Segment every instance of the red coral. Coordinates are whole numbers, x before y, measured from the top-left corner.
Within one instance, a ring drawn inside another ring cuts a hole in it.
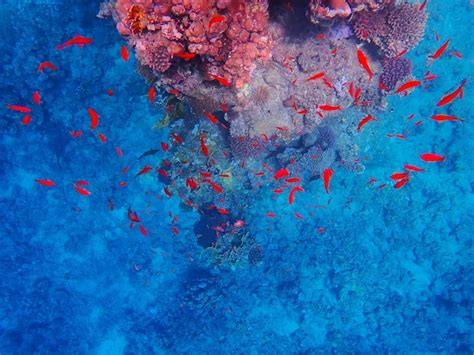
[[[268,8],[267,0],[198,0],[194,1],[186,0],[163,1],[159,0],[143,0],[138,3],[136,0],[118,0],[116,7],[117,29],[123,36],[127,36],[131,45],[136,46],[138,59],[158,72],[163,72],[170,68],[169,59],[160,48],[166,48],[171,59],[181,53],[191,53],[199,57],[204,66],[204,75],[210,80],[209,73],[224,78],[238,88],[249,82],[251,74],[258,60],[263,61],[270,57],[270,40],[268,34]],[[181,63],[183,59],[176,58],[173,63]],[[164,64],[158,63],[164,59]]]

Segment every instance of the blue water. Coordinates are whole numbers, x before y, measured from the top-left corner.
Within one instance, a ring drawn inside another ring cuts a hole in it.
[[[248,206],[242,218],[265,252],[260,265],[232,268],[209,266],[194,236],[193,226],[200,216],[195,212],[181,208],[177,198],[166,198],[162,186],[152,175],[137,179],[122,176],[121,169],[128,165],[134,173],[144,165],[135,158],[169,138],[167,130],[151,129],[164,115],[165,105],[151,106],[147,100],[148,85],[136,71],[136,59],[125,62],[119,56],[123,42],[111,20],[97,20],[98,1],[4,0],[0,6],[1,54],[0,103],[33,106],[31,124],[21,125],[22,114],[2,109],[0,155],[0,354],[172,354],[445,353],[473,353],[474,230],[473,61],[473,6],[466,0],[428,0],[429,21],[424,41],[407,55],[415,62],[414,75],[421,78],[426,70],[426,56],[439,46],[435,34],[443,40],[452,38],[450,50],[462,52],[464,59],[444,55],[429,68],[439,77],[427,89],[405,97],[390,97],[388,110],[380,116],[378,124],[367,125],[355,141],[366,167],[362,175],[336,168],[329,198],[318,180],[305,186],[306,194],[298,194],[298,204],[289,207],[285,197],[277,197],[267,189],[242,196]],[[423,164],[427,171],[414,177],[405,187],[380,189],[366,183],[370,177],[389,184],[389,175],[406,164],[420,165],[419,154],[432,151],[447,157],[442,164]],[[464,98],[440,112],[466,118],[466,122],[434,123],[429,118],[438,99],[466,78]],[[94,45],[57,51],[53,47],[78,34],[93,38]],[[128,225],[127,208],[140,212],[140,217],[149,234],[147,238]],[[89,180],[90,197],[80,196],[72,187],[76,180]],[[91,134],[88,106],[100,114],[100,128]],[[52,61],[59,69],[37,73],[39,62]],[[34,179],[52,179],[58,184],[52,189],[35,184]],[[31,96],[36,89],[42,94],[41,106],[32,105]],[[386,133],[407,133],[407,140],[388,139]],[[73,140],[69,131],[84,130],[84,135]],[[105,145],[97,138],[98,131],[108,137]],[[277,218],[264,217],[269,210],[277,214]],[[115,147],[121,147],[124,157],[118,157]],[[119,181],[129,181],[125,188],[118,187]],[[294,211],[306,219],[295,219]],[[412,124],[422,118],[420,127]],[[405,119],[414,112],[414,120]],[[172,225],[180,230],[174,235]]]

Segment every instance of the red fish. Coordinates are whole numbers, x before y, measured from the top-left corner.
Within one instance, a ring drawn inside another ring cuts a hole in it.
[[[403,50],[398,54],[394,57],[396,58],[400,58],[409,51],[407,50],[409,49],[405,49]]]
[[[222,112],[227,113],[228,111],[228,107],[226,101],[222,101],[221,106],[221,108]]]
[[[126,174],[128,172],[129,166],[130,165],[128,165],[124,167],[121,171],[122,174]]]
[[[284,168],[283,168],[279,170],[274,174],[274,178],[275,180],[288,176],[289,174],[288,170]]]
[[[304,220],[304,217],[300,214],[295,212],[294,215],[295,217],[301,220]]]
[[[230,212],[226,209],[222,208],[217,208],[216,206],[216,210],[220,213],[224,215],[228,215],[229,213]]]
[[[113,91],[114,90],[110,89],[107,91],[107,95],[109,96],[113,96]]]
[[[206,137],[205,134],[201,134],[200,136],[200,140],[201,148],[203,154],[206,158],[209,154],[209,152],[205,142]]]
[[[182,144],[183,143],[183,139],[181,137],[174,133],[171,133],[171,135],[175,140],[178,144]]]
[[[211,123],[216,124],[218,123],[218,119],[212,114],[208,112],[204,112],[204,115],[208,118]]]
[[[123,187],[127,186],[128,183],[124,181],[120,181],[122,182],[119,182],[119,187]]]
[[[139,224],[139,229],[142,234],[146,237],[148,236],[148,232],[147,231],[142,225],[143,224]]]
[[[449,38],[442,46],[438,48],[434,55],[428,56],[432,59],[435,60],[440,57],[447,48],[449,44],[450,40]]]
[[[394,186],[395,189],[398,189],[404,186],[410,179],[407,177],[405,178],[404,178],[398,181]]]
[[[303,110],[297,111],[297,114],[304,115],[308,113],[308,110],[305,108],[301,109]]]
[[[148,96],[149,102],[153,105],[154,103],[156,91],[155,93],[155,87],[153,86],[151,86],[148,92]]]
[[[83,131],[81,130],[79,131],[71,131],[69,132],[72,137],[76,138],[82,135],[83,133]]]
[[[74,184],[74,186],[73,184],[75,190],[80,194],[84,196],[87,196],[91,194],[92,193],[84,188],[78,186]]]
[[[123,155],[123,153],[120,147],[116,147],[116,152],[119,157],[122,157]]]
[[[285,179],[285,182],[290,183],[295,183],[300,182],[300,178],[296,177],[292,177],[294,178],[289,178]]]
[[[365,124],[366,124],[370,121],[379,121],[376,118],[371,115],[368,115],[359,122],[357,128],[355,129],[359,132]]]
[[[222,187],[221,187],[213,182],[209,180],[210,181],[205,181],[210,184],[210,185],[216,192],[220,193],[224,192],[223,191]]]
[[[20,123],[23,125],[28,125],[31,121],[31,115],[25,115]]]
[[[453,121],[464,121],[464,119],[458,118],[454,116],[446,115],[442,114],[439,114],[431,116],[431,119],[438,122]]]
[[[28,113],[32,111],[32,109],[28,107],[16,105],[12,105],[8,104],[7,103],[6,108],[13,111],[16,111],[24,113]]]
[[[91,122],[90,129],[93,130],[98,126],[99,122],[99,116],[92,108],[88,108],[87,110],[90,116],[91,120]]]
[[[99,133],[98,135],[102,143],[106,143],[107,140],[105,135],[103,133]]]
[[[174,56],[185,60],[188,61],[194,58],[198,54],[194,53],[183,52],[181,53],[174,54]]]
[[[84,186],[89,184],[89,182],[85,180],[79,180],[75,182],[75,184],[80,185],[84,185]]]
[[[342,109],[342,107],[338,105],[337,106],[325,105],[319,105],[318,108],[324,111],[337,111]]]
[[[358,48],[357,49],[357,56],[359,63],[362,67],[367,73],[369,77],[369,81],[372,80],[373,74],[369,65],[368,60],[365,54]]]
[[[124,61],[128,61],[129,59],[129,54],[126,46],[124,45],[122,45],[121,48],[121,56]]]
[[[271,212],[268,212],[266,213],[267,217],[272,218],[276,217],[275,216],[275,214]]]
[[[425,170],[416,166],[410,165],[404,165],[404,167],[403,167],[405,170],[417,172],[424,172]]]
[[[311,81],[319,79],[324,77],[324,72],[321,72],[317,73],[313,75],[312,76],[307,78],[306,81]]]
[[[42,73],[45,67],[53,71],[57,69],[56,68],[55,65],[50,62],[46,61],[41,63],[40,63],[38,67],[38,72]]]
[[[164,191],[167,196],[167,197],[171,197],[172,195],[168,188],[166,187],[164,187]]]
[[[173,226],[172,229],[173,234],[178,235],[179,233],[179,231],[177,227]]]
[[[129,219],[132,223],[140,223],[141,221],[138,216],[137,212],[133,212],[130,208],[128,208],[127,213],[127,215]]]
[[[161,142],[161,147],[164,153],[165,152],[168,150],[168,144],[164,142]]]
[[[325,168],[323,173],[323,177],[324,185],[326,193],[330,194],[329,193],[329,184],[332,177],[334,173],[334,170],[329,168]]]
[[[142,168],[139,172],[139,173],[136,174],[136,177],[140,176],[147,173],[153,169],[153,168],[147,165],[146,166]]]
[[[35,182],[41,185],[51,187],[55,186],[56,184],[55,182],[49,179],[36,179]]]
[[[294,201],[294,196],[296,192],[303,192],[304,190],[303,188],[299,186],[296,186],[292,188],[289,194],[289,200],[288,200],[290,205],[292,205]]]
[[[231,87],[231,84],[225,78],[212,74],[208,74],[221,85],[226,87],[229,88]]]
[[[436,79],[437,77],[438,76],[434,74],[430,74],[430,75],[425,76],[423,80],[424,81],[431,81]]]
[[[423,161],[428,162],[439,162],[444,161],[445,157],[442,156],[434,153],[423,153],[425,154],[421,154],[420,157]]]
[[[409,174],[409,172],[407,172],[401,173],[397,172],[395,173],[394,173],[389,177],[393,180],[399,180],[407,178],[407,177]]]
[[[197,187],[198,186],[197,183],[193,180],[195,179],[189,178],[187,178],[185,182],[187,187],[189,187],[193,192]]]
[[[422,84],[421,81],[415,80],[411,80],[413,81],[409,81],[399,87],[395,92],[397,94],[405,91],[416,87],[421,85]]]
[[[359,99],[361,94],[361,89],[360,87],[356,89],[354,96],[354,105],[356,105],[356,107],[359,103]]]
[[[427,3],[427,0],[424,0],[420,6],[419,9],[419,11],[423,11]]]
[[[214,15],[208,22],[208,29],[210,30],[212,25],[216,23],[218,23],[223,21],[227,18],[225,16],[219,15]]]
[[[463,57],[462,54],[457,51],[451,51],[449,54],[449,55],[454,56],[460,59],[464,58]]]
[[[466,84],[467,80],[468,79],[464,79],[461,83],[460,86],[451,93],[444,96],[443,96],[437,104],[436,106],[439,107],[443,106],[450,103],[457,97],[462,97],[463,90],[463,86]]]
[[[65,42],[64,44],[56,46],[56,50],[61,50],[67,47],[71,46],[76,45],[81,48],[82,48],[86,45],[94,43],[93,42],[93,40],[79,35],[76,35],[75,37]]]

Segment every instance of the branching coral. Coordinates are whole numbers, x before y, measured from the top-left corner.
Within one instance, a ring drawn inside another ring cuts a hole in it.
[[[389,90],[392,90],[396,87],[397,83],[405,79],[409,75],[411,74],[412,67],[411,62],[407,59],[402,57],[400,58],[385,58],[383,61],[383,72],[380,78],[381,84]]]
[[[392,2],[392,0],[310,0],[308,8],[308,16],[311,22],[318,23],[321,21],[328,20],[338,17],[347,18],[353,13],[365,10],[378,10],[382,8],[386,5]]]

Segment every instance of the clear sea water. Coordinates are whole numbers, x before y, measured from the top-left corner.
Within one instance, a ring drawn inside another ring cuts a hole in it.
[[[426,57],[450,37],[450,50],[462,52],[463,60],[446,54],[428,68],[439,77],[429,88],[403,98],[390,97],[388,110],[356,140],[362,157],[369,157],[363,175],[338,169],[332,181],[329,199],[319,181],[305,186],[308,193],[299,195],[299,210],[265,189],[249,196],[245,221],[265,251],[263,262],[256,267],[235,269],[206,267],[192,231],[198,214],[180,209],[178,200],[165,198],[161,185],[151,178],[131,180],[126,188],[119,188],[120,170],[128,164],[137,172],[136,157],[167,137],[167,131],[150,129],[164,114],[165,107],[151,107],[147,101],[148,86],[135,69],[135,58],[125,63],[120,57],[121,40],[112,21],[96,19],[98,0],[1,0],[0,5],[0,103],[35,106],[30,125],[20,125],[22,115],[2,108],[0,126],[0,354],[195,354],[474,353],[473,303],[474,277],[473,267],[474,201],[473,29],[474,7],[468,0],[428,0],[429,20],[424,41],[407,56],[414,61],[414,76],[422,77],[426,69]],[[420,165],[419,154],[432,151],[447,157],[442,164],[423,164],[427,171],[414,177],[403,189],[378,189],[366,183],[371,176],[386,183],[391,173],[407,163]],[[445,109],[433,109],[438,99],[468,78],[463,98]],[[94,38],[94,45],[57,52],[54,47],[77,34]],[[101,116],[100,130],[108,139],[104,145],[88,129],[87,107],[93,107]],[[126,214],[127,207],[138,211],[150,235],[145,239],[136,228],[130,230]],[[428,118],[435,112],[463,117],[466,121],[437,124]],[[91,195],[84,198],[71,187],[76,180],[89,180]],[[53,62],[59,70],[38,75],[37,65],[45,60]],[[49,189],[33,182],[41,177],[55,180],[58,186]],[[31,104],[31,93],[39,89],[43,98],[40,107]],[[407,133],[407,140],[387,139],[385,133]],[[178,216],[179,235],[172,234],[171,216]],[[84,136],[73,140],[69,131],[83,129]],[[266,211],[278,212],[278,218],[265,218]],[[121,159],[114,150],[119,145],[125,154]],[[304,222],[293,217],[294,211],[305,216]],[[414,120],[424,120],[420,126],[414,126]],[[414,112],[413,121],[405,119]]]

